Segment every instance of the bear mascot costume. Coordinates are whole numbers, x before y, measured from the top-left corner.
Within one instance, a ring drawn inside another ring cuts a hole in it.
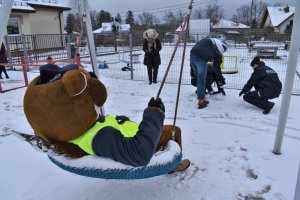
[[[45,152],[51,151],[56,154],[75,159],[88,155],[100,156],[112,159],[123,164],[134,166],[146,166],[150,161],[154,153],[165,145],[172,137],[172,125],[163,125],[165,108],[161,100],[152,98],[149,102],[143,113],[143,117],[140,125],[130,120],[127,116],[98,115],[95,106],[102,107],[107,99],[107,91],[105,85],[98,79],[94,73],[89,73],[81,67],[74,64],[68,65],[61,68],[53,64],[47,64],[40,67],[40,76],[36,77],[29,85],[24,96],[24,111],[27,119],[34,131],[35,135],[25,137],[28,142],[36,144],[36,146]],[[182,171],[189,167],[190,163],[186,158],[172,171]],[[181,131],[179,127],[175,127],[175,140],[181,148]]]

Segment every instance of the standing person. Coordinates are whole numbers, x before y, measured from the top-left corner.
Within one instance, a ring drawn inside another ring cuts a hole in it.
[[[195,44],[190,53],[191,59],[190,58],[192,68],[197,78],[197,90],[196,90],[198,102],[198,109],[206,108],[209,102],[205,100],[206,81],[207,73],[208,63],[213,65],[213,69],[215,73],[218,83],[222,87],[225,83],[225,79],[222,74],[220,66],[222,62],[222,55],[227,49],[226,43],[218,39],[214,38],[204,38]]]
[[[8,61],[7,59],[5,47],[3,43],[2,42],[0,53],[0,63],[7,63]],[[2,79],[2,73],[3,71],[7,79],[9,79],[9,77],[7,73],[4,65],[0,65],[0,79]]]
[[[144,41],[143,42],[143,50],[145,53],[144,60],[143,64],[147,66],[147,71],[149,80],[149,84],[152,84],[152,82],[156,84],[157,82],[157,78],[159,66],[161,63],[160,53],[159,52],[162,48],[160,40],[159,41],[158,36],[159,34],[153,29],[147,29],[143,34]]]
[[[259,57],[255,57],[250,64],[254,71],[242,90],[239,94],[241,97],[244,93],[243,99],[247,102],[260,108],[263,109],[263,114],[268,114],[275,104],[267,100],[275,98],[280,96],[282,88],[282,84],[276,72],[270,67],[266,66],[264,62],[260,61]],[[253,86],[256,91],[250,91]]]

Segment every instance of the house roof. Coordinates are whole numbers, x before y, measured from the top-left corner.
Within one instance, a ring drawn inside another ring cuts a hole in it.
[[[222,19],[218,21],[218,22],[210,24],[212,25],[212,28],[248,28],[250,27],[246,25],[241,23],[237,23],[230,20]]]
[[[93,33],[111,32],[112,30],[112,28],[113,22],[108,22],[110,23],[102,23],[102,28],[100,28],[96,30],[93,31]],[[130,24],[117,24],[117,25],[119,28],[119,32],[128,31],[130,30]]]
[[[189,23],[189,25],[190,29],[201,30],[210,29],[210,20],[208,19],[191,19]],[[175,32],[182,31],[182,28],[184,24],[184,21],[176,30],[177,31]]]
[[[277,26],[279,25],[292,15],[293,15],[295,11],[295,7],[289,7],[289,12],[285,12],[285,7],[267,7],[267,12],[269,13],[270,19],[272,23],[273,26]]]
[[[12,12],[28,13],[32,13],[36,12],[35,8],[49,8],[63,10],[63,11],[70,10],[71,8],[64,4],[60,4],[55,1],[48,0],[50,1],[48,2],[43,2],[43,0],[20,0],[18,1],[14,1],[12,7]],[[0,0],[0,8],[2,7],[2,3]]]
[[[46,2],[39,0],[32,1],[34,0],[30,1],[26,1],[26,5],[27,4],[30,6],[34,8],[35,7],[43,8],[58,9],[65,11],[71,10],[71,8],[64,4],[60,4],[55,2],[57,1],[53,1],[49,0],[49,2]]]

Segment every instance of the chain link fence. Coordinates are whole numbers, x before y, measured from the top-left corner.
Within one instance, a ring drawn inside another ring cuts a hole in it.
[[[241,29],[237,30],[225,29],[216,29],[211,31],[210,36],[226,40],[229,49],[224,53],[223,58],[222,70],[226,79],[226,88],[241,89],[249,78],[253,70],[250,66],[251,60],[258,55],[268,66],[272,68],[278,73],[280,79],[284,84],[288,60],[290,41],[290,34],[283,34],[275,33],[268,29]],[[123,32],[116,34],[110,32],[105,33],[94,34],[94,39],[100,76],[102,75],[113,78],[139,80],[148,82],[147,69],[143,64],[144,54],[142,50],[143,39],[142,32]],[[27,56],[29,59],[42,60],[51,55],[54,59],[70,59],[74,53],[76,40],[80,36],[77,34],[67,34],[63,35],[32,35],[10,36],[5,38],[6,45],[10,47],[8,52],[11,63],[20,63],[20,56]],[[158,31],[162,46],[160,53],[162,63],[159,68],[158,77],[159,83],[163,78],[172,55],[174,51],[178,35],[164,30]],[[168,83],[177,83],[179,79],[180,67],[181,67],[183,50],[183,41],[181,41],[178,47],[166,81]],[[187,45],[186,54],[184,58],[184,65],[182,81],[183,84],[190,84],[190,50],[196,43],[195,38],[202,39],[197,34],[191,35],[190,33]],[[79,52],[81,56],[83,64],[89,59],[89,51],[87,45],[87,39],[83,36],[80,43]],[[294,82],[293,94],[300,95],[300,57],[298,57],[297,72]],[[132,34],[132,38],[130,40],[130,34]]]

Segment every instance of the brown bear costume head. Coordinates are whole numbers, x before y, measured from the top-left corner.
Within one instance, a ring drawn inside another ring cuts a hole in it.
[[[55,141],[66,142],[78,137],[91,127],[97,119],[98,115],[96,111],[95,105],[101,107],[105,102],[107,98],[107,92],[105,86],[97,79],[90,76],[81,66],[79,69],[75,70],[66,71],[60,79],[44,84],[40,84],[40,80],[42,77],[38,76],[30,83],[26,91],[24,99],[24,110],[28,121],[35,132],[35,134],[49,141]]]

